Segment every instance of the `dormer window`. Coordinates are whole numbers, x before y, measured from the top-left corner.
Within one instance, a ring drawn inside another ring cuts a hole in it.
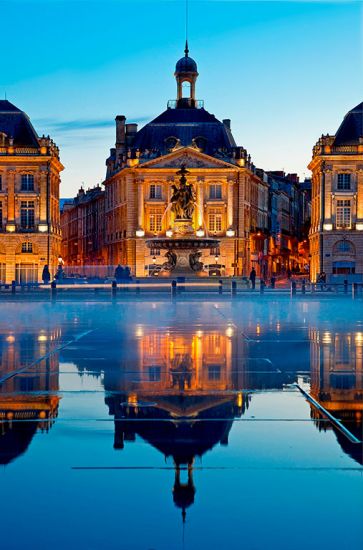
[[[350,190],[351,188],[351,174],[347,173],[340,173],[339,175],[338,173],[337,188],[339,190]]]
[[[151,184],[150,187],[150,191],[149,198],[152,199],[162,199],[162,186],[157,184]]]
[[[222,185],[220,184],[211,184],[209,187],[209,198],[213,200],[218,199],[222,199]]]
[[[21,190],[24,191],[34,191],[34,175],[32,174],[23,174],[21,177]]]

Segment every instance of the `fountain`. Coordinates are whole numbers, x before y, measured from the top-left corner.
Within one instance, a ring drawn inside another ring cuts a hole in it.
[[[173,230],[173,235],[170,237],[156,237],[145,242],[150,250],[166,250],[165,259],[160,275],[165,276],[175,275],[188,276],[201,276],[206,275],[203,262],[201,261],[202,251],[208,249],[210,250],[219,248],[220,240],[206,237],[197,237],[194,232],[192,218],[196,201],[193,186],[187,182],[186,176],[189,173],[183,165],[177,173],[180,177],[179,186],[172,185],[173,192],[168,207],[175,215]]]

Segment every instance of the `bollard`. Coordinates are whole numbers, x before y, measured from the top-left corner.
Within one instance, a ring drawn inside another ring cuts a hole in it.
[[[16,281],[13,280],[11,284],[11,293],[14,294],[16,293]]]
[[[290,292],[291,296],[296,295],[296,283],[295,281],[291,281],[291,288]]]
[[[348,292],[348,280],[344,280],[344,294],[347,294]]]
[[[177,291],[177,282],[176,280],[172,280],[171,283],[171,295],[173,298],[176,297]]]
[[[112,281],[111,294],[113,299],[116,298],[117,292],[117,283],[116,281]]]
[[[57,286],[56,281],[52,281],[51,284],[51,299],[54,300],[56,299],[57,293]]]
[[[265,286],[266,286],[265,281],[261,279],[260,282],[260,293],[261,295],[264,294]]]
[[[141,281],[137,280],[135,282],[137,286],[136,287],[136,294],[140,294],[140,288],[139,284],[140,286],[140,282]]]
[[[358,293],[358,285],[357,283],[353,283],[352,286],[352,298],[355,299],[357,297]]]
[[[306,292],[306,282],[304,278],[302,281],[302,285],[301,290],[302,294],[305,294]]]
[[[271,289],[275,289],[276,278],[272,276],[270,282]]]
[[[223,293],[223,281],[221,280],[219,280],[219,284],[218,289],[219,294],[222,295]]]
[[[234,297],[237,295],[237,282],[234,280],[232,280],[231,283],[231,296]]]

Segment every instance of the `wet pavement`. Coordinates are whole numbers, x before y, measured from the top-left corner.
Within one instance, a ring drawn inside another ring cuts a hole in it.
[[[363,457],[362,434],[363,389],[363,318],[361,301],[268,299],[261,301],[155,301],[36,303],[3,304],[0,325],[1,368],[0,373],[0,469],[2,540],[3,549],[156,549],[247,548],[252,549],[357,549],[363,546]]]

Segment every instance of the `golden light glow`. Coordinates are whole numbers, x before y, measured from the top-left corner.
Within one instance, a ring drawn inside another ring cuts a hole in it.
[[[7,224],[6,227],[6,231],[9,232],[14,232],[16,231],[16,227],[15,224]]]
[[[39,224],[38,227],[39,232],[40,232],[44,233],[48,231],[48,225],[46,224]]]
[[[136,236],[140,238],[143,237],[144,237],[145,233],[145,231],[141,228],[140,228],[136,230]]]
[[[361,332],[357,332],[355,335],[355,341],[357,345],[362,345],[363,343],[363,333]]]
[[[363,231],[363,223],[356,223],[356,230]]]
[[[170,238],[173,236],[173,232],[171,228],[169,228],[166,232],[166,236]]]
[[[327,331],[325,332],[324,333],[322,339],[322,343],[326,344],[330,344],[332,341],[331,337],[331,333]]]
[[[235,235],[235,231],[231,228],[229,228],[226,232],[227,237],[233,237]]]
[[[329,231],[333,230],[333,224],[329,223],[325,223],[324,225],[323,223],[323,228],[325,231]]]
[[[15,341],[15,337],[13,335],[9,335],[6,339],[7,342],[10,343],[14,343]]]
[[[196,232],[196,236],[199,237],[203,237],[205,233],[203,229],[202,228],[198,228]]]

